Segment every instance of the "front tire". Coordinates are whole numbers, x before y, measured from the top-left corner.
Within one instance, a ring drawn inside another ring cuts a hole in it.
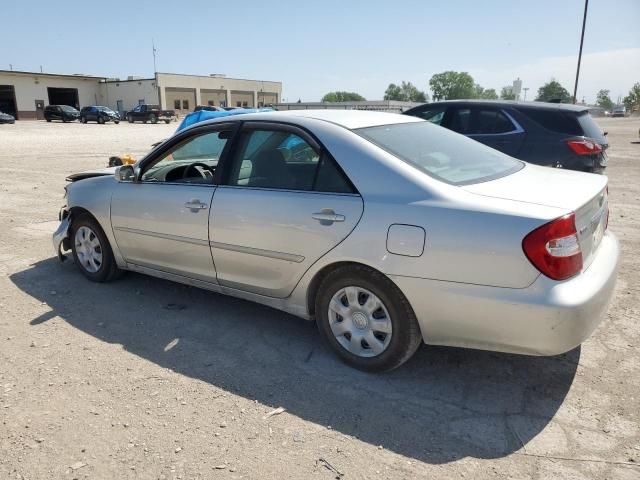
[[[107,238],[97,221],[90,214],[83,213],[73,219],[71,230],[72,254],[76,265],[84,276],[90,280],[96,282],[108,282],[117,278],[122,272],[117,266],[114,256]]]
[[[100,116],[98,116],[97,121],[98,124],[105,124],[105,120],[104,117]]]
[[[127,118],[128,122],[130,123],[134,123],[134,119],[133,119],[132,115],[128,115]]]
[[[419,325],[413,311],[406,298],[395,284],[381,273],[363,266],[345,266],[332,271],[322,280],[315,302],[315,312],[318,327],[322,336],[344,362],[358,369],[370,372],[382,372],[391,370],[400,366],[412,356],[420,345],[422,338]]]
[[[157,115],[152,114],[151,116],[150,114],[149,120],[152,124],[156,124],[158,120],[156,116]]]

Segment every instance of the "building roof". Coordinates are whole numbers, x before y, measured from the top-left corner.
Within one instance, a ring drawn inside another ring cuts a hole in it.
[[[59,74],[39,72],[28,71],[6,70],[0,70],[0,74],[31,75],[43,76],[52,77],[79,78],[89,78],[99,80],[103,80],[107,77],[100,76],[80,74]]]

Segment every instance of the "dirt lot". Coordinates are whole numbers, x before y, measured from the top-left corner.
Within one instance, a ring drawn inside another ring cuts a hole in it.
[[[52,479],[343,478],[487,478],[640,479],[640,146],[637,142],[640,119],[602,119],[610,140],[610,228],[620,237],[624,253],[615,298],[605,321],[582,347],[559,357],[537,358],[449,348],[422,347],[412,362],[387,375],[367,375],[340,364],[322,343],[313,325],[266,307],[131,273],[113,284],[97,285],[86,281],[69,262],[61,264],[54,258],[50,237],[56,226],[66,173],[104,166],[110,154],[129,152],[139,157],[153,142],[170,135],[176,125],[88,125],[27,122],[0,127],[0,478]],[[286,412],[267,417],[278,406]]]

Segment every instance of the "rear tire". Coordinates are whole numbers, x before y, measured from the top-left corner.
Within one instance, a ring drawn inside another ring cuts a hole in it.
[[[406,298],[395,284],[381,273],[367,267],[350,265],[338,268],[327,275],[321,283],[315,301],[315,313],[318,327],[322,336],[344,362],[358,369],[370,372],[382,372],[391,370],[400,366],[410,358],[421,344],[422,336],[416,316]]]
[[[170,121],[171,120],[167,119],[163,121],[167,124],[171,123],[170,122]]]
[[[47,120],[45,121],[50,123],[51,121],[51,119],[45,119]]]
[[[105,124],[105,120],[102,116],[98,116],[97,119],[97,123],[100,124]]]
[[[130,123],[134,123],[134,121],[132,115],[128,115],[127,118],[128,122]]]
[[[107,238],[97,221],[90,215],[85,212],[73,218],[70,234],[73,258],[76,265],[82,274],[91,281],[100,283],[112,281],[119,277],[124,272],[118,268],[111,248]]]
[[[152,114],[153,115],[150,115],[149,119],[152,124],[156,124],[158,120],[156,115]]]

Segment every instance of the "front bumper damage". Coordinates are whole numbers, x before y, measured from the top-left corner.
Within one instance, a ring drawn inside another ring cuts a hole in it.
[[[54,233],[52,239],[55,252],[60,261],[64,262],[67,258],[67,255],[71,249],[70,242],[69,233],[71,222],[71,215],[65,206],[60,211],[59,216],[60,224]]]

